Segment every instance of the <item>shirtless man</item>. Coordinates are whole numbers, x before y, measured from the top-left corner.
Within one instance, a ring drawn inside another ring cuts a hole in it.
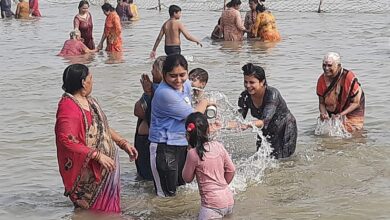
[[[154,59],[156,56],[156,50],[163,36],[165,35],[165,51],[166,55],[177,54],[181,54],[181,49],[180,47],[181,43],[180,38],[180,34],[183,33],[184,37],[188,40],[196,43],[202,47],[202,45],[199,40],[189,34],[184,25],[180,22],[181,14],[181,8],[175,5],[171,5],[169,8],[170,19],[166,21],[163,25],[154,45],[152,52],[150,53],[150,57]]]

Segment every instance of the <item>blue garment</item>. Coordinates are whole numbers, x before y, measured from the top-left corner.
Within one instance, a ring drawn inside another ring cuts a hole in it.
[[[185,135],[185,118],[194,111],[191,105],[191,84],[188,79],[183,86],[184,88],[182,92],[176,90],[164,82],[161,82],[154,94],[152,101],[152,106],[151,123],[149,131],[149,140],[154,143],[165,143],[169,145],[184,146],[188,145]]]

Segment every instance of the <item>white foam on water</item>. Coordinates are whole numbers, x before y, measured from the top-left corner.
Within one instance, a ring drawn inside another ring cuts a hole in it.
[[[346,138],[350,138],[352,135],[345,128],[343,122],[344,118],[332,118],[324,120],[322,120],[319,118],[317,118],[317,124],[315,130],[315,135],[324,136],[337,137]]]

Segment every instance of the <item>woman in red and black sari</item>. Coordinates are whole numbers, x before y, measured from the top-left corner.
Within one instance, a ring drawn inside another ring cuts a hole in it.
[[[365,96],[360,84],[356,76],[352,71],[342,68],[340,60],[340,55],[331,51],[323,58],[323,67],[324,73],[319,78],[317,84],[317,94],[319,97],[319,103],[320,117],[323,121],[332,117],[342,117],[343,119],[345,128],[350,132],[362,129],[364,123],[365,101]]]
[[[138,154],[137,150],[109,126],[106,116],[95,99],[90,96],[92,89],[92,75],[86,66],[82,64],[72,64],[65,69],[63,76],[63,88],[65,92],[62,97],[58,105],[55,128],[57,151],[59,170],[65,187],[65,191],[64,195],[70,198],[74,205],[76,210],[88,210],[96,212],[113,213],[118,213],[121,211],[120,206],[120,172],[119,165],[118,146],[128,154],[131,160],[136,159]]]

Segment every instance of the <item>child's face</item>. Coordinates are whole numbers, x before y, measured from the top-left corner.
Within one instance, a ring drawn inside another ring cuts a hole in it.
[[[174,18],[176,19],[180,19],[181,17],[181,11],[176,12],[174,14]]]
[[[205,87],[207,83],[205,82],[203,82],[197,79],[194,79],[191,85],[193,89],[194,87],[193,91],[193,95],[196,97],[200,96],[203,92],[203,90]]]
[[[187,70],[183,67],[179,65],[179,66],[174,67],[172,71],[165,74],[164,78],[165,82],[175,89],[180,91],[183,89],[183,85],[184,83],[188,78],[188,74]]]

